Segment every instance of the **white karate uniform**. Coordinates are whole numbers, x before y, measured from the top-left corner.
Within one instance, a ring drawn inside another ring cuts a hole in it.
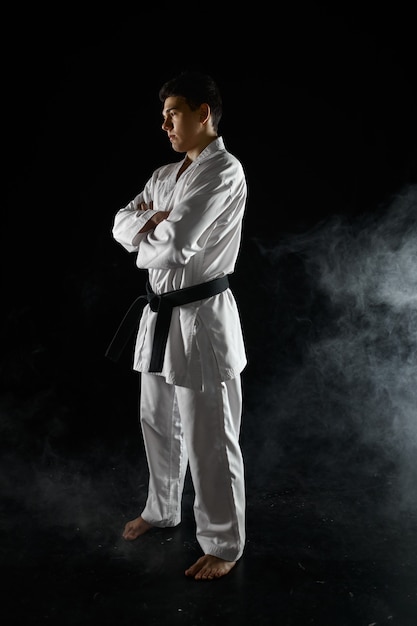
[[[140,416],[150,475],[148,499],[142,517],[154,526],[174,526],[180,522],[182,490],[188,461],[195,492],[194,509],[198,540],[203,552],[236,561],[242,554],[245,541],[245,498],[243,461],[239,441],[242,407],[240,375],[247,361],[239,313],[231,288],[217,295],[173,309],[163,367],[160,373],[148,374],[157,314],[146,305],[142,314],[136,341],[133,368],[142,373]],[[218,136],[176,180],[182,161],[162,166],[155,171],[141,192],[114,217],[113,236],[126,250],[137,253],[136,262],[139,269],[146,269],[152,290],[157,294],[193,286],[233,273],[239,252],[247,193],[246,179],[241,163],[227,151],[222,138]],[[170,211],[169,216],[150,232],[138,233],[152,215],[153,210]],[[153,209],[139,211],[140,202],[152,202]]]

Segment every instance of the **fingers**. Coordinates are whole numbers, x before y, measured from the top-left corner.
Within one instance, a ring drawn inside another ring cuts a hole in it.
[[[141,202],[139,206],[140,210],[145,211],[149,209],[152,210],[153,208],[153,201],[151,200],[148,204],[144,202]]]

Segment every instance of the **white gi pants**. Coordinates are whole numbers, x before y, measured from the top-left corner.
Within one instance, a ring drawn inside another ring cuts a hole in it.
[[[242,406],[241,376],[199,391],[166,383],[163,377],[142,372],[141,377],[140,419],[149,471],[149,487],[146,505],[141,515],[149,524],[159,527],[177,526],[181,520],[181,503],[186,471],[188,462],[195,492],[194,509],[197,540],[203,552],[230,561],[235,561],[241,557],[245,542],[245,505],[244,466],[239,440]]]

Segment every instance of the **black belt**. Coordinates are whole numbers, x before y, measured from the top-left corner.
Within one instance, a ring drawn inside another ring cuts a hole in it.
[[[161,372],[163,364],[166,344],[168,335],[173,307],[188,304],[192,302],[204,299],[220,293],[229,287],[228,275],[201,284],[157,295],[152,290],[148,280],[146,284],[146,294],[139,296],[131,305],[119,326],[107,350],[105,355],[114,361],[118,360],[137,326],[140,313],[145,304],[142,300],[147,300],[152,311],[157,313],[157,317],[154,336],[152,353],[149,372],[154,373]]]

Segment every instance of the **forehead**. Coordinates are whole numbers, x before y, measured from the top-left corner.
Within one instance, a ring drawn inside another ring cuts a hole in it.
[[[163,107],[163,115],[167,115],[170,110],[174,109],[182,111],[183,110],[189,109],[188,105],[185,98],[181,96],[170,96],[165,99]]]

